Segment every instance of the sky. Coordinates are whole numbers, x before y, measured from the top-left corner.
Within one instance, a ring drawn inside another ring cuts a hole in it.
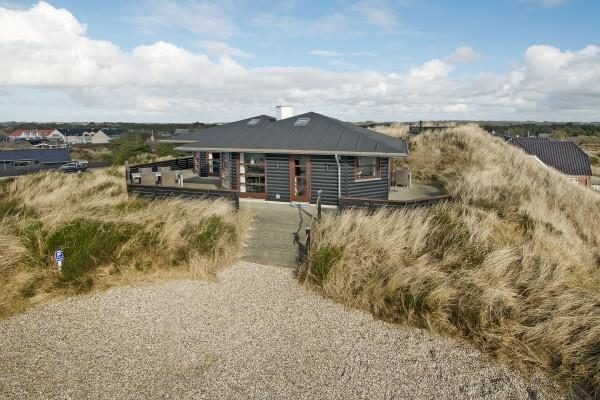
[[[349,121],[485,120],[600,121],[600,0],[306,0],[263,1],[259,0],[128,0],[58,0],[42,1],[0,0],[0,121],[225,122],[262,114],[274,114],[276,105],[293,105],[297,113],[313,111]]]

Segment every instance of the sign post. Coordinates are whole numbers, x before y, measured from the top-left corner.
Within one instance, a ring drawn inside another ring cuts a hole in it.
[[[55,261],[57,265],[57,267],[60,273],[62,270],[62,265],[64,258],[64,254],[62,250],[63,249],[59,249],[55,251],[54,256]]]

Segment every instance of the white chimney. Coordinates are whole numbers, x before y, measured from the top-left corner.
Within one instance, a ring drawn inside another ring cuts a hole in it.
[[[276,109],[276,117],[278,121],[283,119],[290,118],[294,116],[294,108],[291,106],[277,106]]]

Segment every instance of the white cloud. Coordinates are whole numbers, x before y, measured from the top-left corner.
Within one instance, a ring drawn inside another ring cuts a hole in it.
[[[397,22],[395,14],[391,9],[381,2],[366,1],[364,0],[356,3],[351,7],[360,15],[363,16],[366,21],[373,25],[383,29],[389,29],[397,27]]]
[[[347,15],[340,13],[329,14],[313,19],[301,19],[294,16],[284,15],[269,13],[262,13],[253,17],[250,22],[258,29],[274,30],[292,36],[318,36],[329,37],[336,35],[345,34],[352,31],[353,25],[352,19]]]
[[[71,13],[41,2],[27,10],[0,9],[0,87],[18,94],[10,98],[10,110],[22,109],[30,120],[42,115],[51,120],[72,117],[78,108],[81,119],[113,119],[178,121],[209,120],[227,120],[270,111],[272,106],[279,103],[294,104],[300,110],[314,110],[351,120],[407,120],[437,118],[472,119],[553,119],[600,120],[600,46],[591,45],[582,49],[567,51],[549,46],[532,46],[525,52],[522,63],[504,74],[492,73],[455,76],[453,64],[443,59],[434,59],[405,71],[390,73],[354,70],[336,72],[304,67],[279,67],[247,68],[232,58],[238,50],[223,42],[204,43],[205,48],[221,49],[217,62],[207,56],[163,41],[124,51],[112,43],[90,38],[86,28]],[[6,107],[0,107],[0,120],[15,120]],[[62,110],[56,98],[68,98]],[[46,93],[30,99],[23,93]],[[49,99],[45,108],[42,99]],[[54,111],[61,114],[42,114]]]
[[[571,0],[519,0],[524,3],[529,3],[536,4],[543,7],[553,7],[565,4],[569,2]]]
[[[313,18],[300,18],[294,15],[285,15],[272,12],[260,13],[251,18],[251,22],[256,28],[266,30],[274,30],[290,36],[321,36],[329,39],[333,36],[360,36],[374,29],[382,30],[389,34],[397,34],[410,35],[421,34],[417,31],[402,29],[397,19],[395,10],[384,0],[358,0],[360,1],[349,2],[335,12],[318,16]],[[398,0],[394,4],[401,4]]]
[[[477,61],[481,59],[483,55],[479,53],[472,48],[468,46],[461,46],[456,49],[452,54],[446,57],[446,61],[452,64],[456,64],[469,63]]]
[[[344,53],[336,51],[326,50],[312,50],[307,53],[310,55],[321,57],[332,58],[355,57],[371,57],[376,55],[376,53],[371,51],[353,51],[348,53]]]
[[[235,23],[229,17],[225,8],[227,2],[218,2],[205,0],[201,1],[197,0],[172,1],[166,0],[145,0],[142,7],[139,15],[132,20],[142,31],[153,32],[156,27],[164,27],[172,29],[182,29],[205,37],[224,38],[230,38],[237,30]]]
[[[252,54],[231,46],[228,43],[219,41],[211,41],[205,40],[198,43],[200,47],[204,49],[210,54],[219,57],[224,56],[228,56],[242,58],[253,58]]]
[[[310,55],[321,57],[339,57],[343,56],[343,54],[339,52],[326,50],[312,50],[307,53]]]
[[[12,1],[4,0],[0,0],[0,8],[15,9],[25,9],[28,7],[24,5],[23,4]]]

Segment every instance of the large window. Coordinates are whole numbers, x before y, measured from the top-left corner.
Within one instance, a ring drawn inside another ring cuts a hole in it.
[[[380,159],[375,157],[357,157],[356,161],[355,174],[355,180],[372,179],[376,179],[381,177]]]
[[[245,193],[250,196],[262,197],[266,192],[266,182],[265,171],[266,163],[265,154],[255,153],[242,153],[240,156],[240,192]]]

